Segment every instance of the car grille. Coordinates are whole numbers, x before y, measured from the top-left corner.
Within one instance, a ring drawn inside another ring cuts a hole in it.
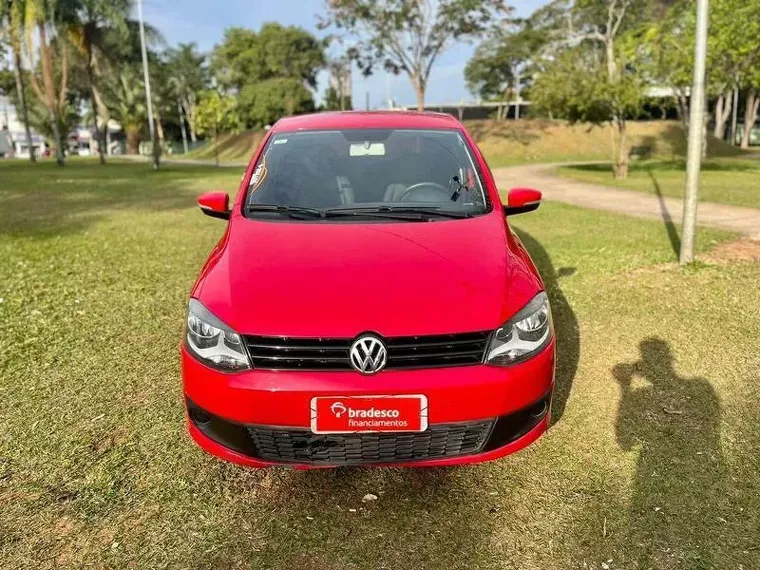
[[[381,463],[440,458],[476,453],[482,450],[493,428],[494,419],[463,423],[430,425],[425,432],[341,434],[319,435],[303,429],[275,429],[259,426],[246,426],[257,457],[266,461],[334,465],[352,465],[370,463]]]
[[[255,368],[278,370],[352,370],[349,358],[349,352],[353,339],[339,338],[300,338],[245,335],[244,339]],[[490,331],[480,332],[427,336],[392,337],[383,339],[388,349],[387,369],[433,368],[438,367],[474,365],[482,363]]]

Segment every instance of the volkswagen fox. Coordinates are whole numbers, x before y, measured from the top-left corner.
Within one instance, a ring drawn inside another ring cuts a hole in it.
[[[287,466],[303,468],[367,465],[438,466],[494,460],[521,449],[538,439],[549,426],[555,363],[555,339],[548,297],[534,263],[508,224],[510,216],[537,209],[542,193],[528,188],[512,188],[503,204],[485,159],[463,125],[447,114],[395,112],[342,112],[284,118],[271,128],[253,156],[232,204],[226,193],[210,191],[197,199],[203,213],[227,221],[226,231],[209,256],[191,292],[180,357],[189,434],[200,447],[219,458],[251,467]]]

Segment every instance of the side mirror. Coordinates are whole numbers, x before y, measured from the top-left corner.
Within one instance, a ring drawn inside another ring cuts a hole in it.
[[[229,220],[231,212],[229,208],[229,197],[227,193],[223,192],[207,192],[198,197],[197,201],[203,213],[209,216],[222,219]]]
[[[542,192],[531,188],[512,188],[508,193],[507,205],[503,206],[505,216],[507,216],[529,212],[536,210],[540,205],[542,198]]]

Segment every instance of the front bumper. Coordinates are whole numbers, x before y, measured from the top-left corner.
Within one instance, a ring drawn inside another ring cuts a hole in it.
[[[353,372],[295,372],[255,370],[225,375],[202,365],[182,347],[182,373],[188,413],[188,428],[192,437],[204,450],[225,460],[253,467],[266,467],[283,464],[298,468],[325,467],[358,464],[448,465],[486,461],[507,455],[532,443],[548,428],[551,393],[553,388],[555,347],[553,341],[548,347],[528,361],[506,368],[485,365],[414,370],[385,371],[372,377]],[[349,396],[374,394],[424,394],[428,400],[429,431],[399,438],[391,434],[370,434],[348,438],[310,434],[310,401],[315,396]],[[317,450],[311,455],[292,453],[293,446]],[[274,448],[269,442],[280,442],[284,440],[294,445]],[[404,451],[388,454],[390,448]]]

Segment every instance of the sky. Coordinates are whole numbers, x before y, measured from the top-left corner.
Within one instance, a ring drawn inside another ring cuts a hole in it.
[[[324,13],[325,0],[143,0],[145,20],[160,30],[170,46],[183,42],[195,42],[202,51],[210,51],[222,38],[225,29],[232,26],[246,27],[258,30],[264,22],[273,21],[302,27],[320,38],[328,33],[316,28],[317,15]],[[476,44],[459,43],[452,46],[438,58],[431,74],[426,96],[426,104],[451,103],[476,100],[474,96],[467,91],[463,73],[464,67],[474,51]],[[412,87],[406,75],[388,76],[382,69],[369,78],[364,78],[358,70],[354,69],[352,75],[354,108],[364,108],[366,93],[369,92],[370,108],[385,106],[388,92],[398,105],[415,105],[416,101]],[[526,16],[548,0],[524,0],[511,2],[518,16]],[[323,72],[319,78],[317,102],[321,102],[323,92],[327,82],[327,74]]]

